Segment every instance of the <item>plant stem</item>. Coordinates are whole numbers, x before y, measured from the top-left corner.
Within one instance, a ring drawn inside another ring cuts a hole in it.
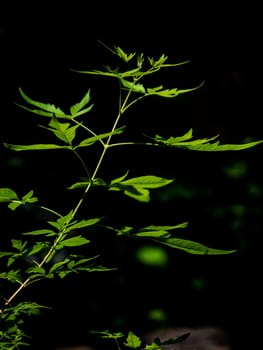
[[[104,158],[107,150],[110,146],[110,142],[113,135],[110,135],[107,139],[106,143],[103,144],[103,149],[100,156],[94,171],[86,188],[81,198],[73,211],[72,218],[74,218],[76,214],[83,202],[86,196],[92,185],[93,180],[94,181],[103,161]],[[127,106],[130,95],[131,95],[132,89],[130,89],[127,94],[122,104],[120,103],[119,111],[112,128],[111,130],[112,134],[116,129],[122,115],[127,108],[130,104]]]

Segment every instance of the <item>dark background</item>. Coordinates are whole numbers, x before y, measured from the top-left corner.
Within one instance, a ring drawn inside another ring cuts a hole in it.
[[[87,329],[131,329],[142,333],[156,327],[188,325],[209,325],[222,326],[229,333],[234,350],[252,348],[252,343],[260,344],[258,317],[262,314],[260,241],[262,230],[262,172],[261,168],[262,146],[250,151],[208,154],[180,151],[163,153],[137,149],[121,151],[109,155],[104,168],[108,178],[119,175],[119,167],[123,173],[128,166],[136,175],[150,170],[158,174],[176,178],[176,185],[166,190],[155,193],[152,204],[145,206],[122,198],[119,205],[114,196],[102,203],[100,199],[103,193],[91,193],[92,207],[88,208],[95,213],[105,211],[118,223],[136,222],[138,226],[152,224],[172,224],[189,220],[186,237],[217,248],[238,250],[237,254],[221,257],[205,257],[191,256],[168,249],[168,264],[162,267],[146,266],[136,260],[136,252],[141,244],[109,236],[98,236],[97,248],[109,266],[119,266],[119,272],[73,276],[64,281],[43,283],[27,292],[27,297],[54,307],[37,320],[29,321],[29,332],[33,333],[34,346],[38,349],[87,341]],[[1,47],[0,78],[1,119],[0,142],[25,143],[38,142],[44,134],[37,130],[34,117],[18,109],[13,102],[19,100],[18,87],[22,87],[32,98],[67,107],[74,103],[90,88],[93,93],[98,118],[102,118],[104,125],[111,125],[108,116],[114,109],[114,84],[101,79],[75,74],[70,69],[100,69],[102,65],[114,62],[110,54],[98,43],[97,38],[109,46],[116,45],[129,52],[144,52],[146,56],[168,55],[171,62],[189,60],[189,64],[180,68],[172,75],[164,75],[167,84],[181,88],[193,87],[205,79],[205,85],[199,90],[171,101],[155,100],[147,101],[136,109],[127,123],[135,138],[143,132],[150,134],[180,135],[192,127],[196,136],[209,137],[220,133],[220,141],[226,143],[239,143],[262,138],[261,120],[260,53],[260,22],[257,9],[252,6],[244,8],[220,4],[214,6],[171,3],[157,6],[151,3],[95,3],[76,2],[72,5],[50,6],[46,3],[29,8],[12,3],[1,12],[0,39]],[[1,147],[1,187],[10,187],[22,193],[34,188],[39,198],[50,206],[67,209],[75,198],[62,193],[54,194],[57,184],[66,186],[77,171],[65,155],[49,153],[14,154]],[[18,212],[16,222],[8,211],[3,210],[3,228],[1,238],[4,246],[15,232],[31,225],[28,213]],[[149,311],[155,308],[165,311],[166,318],[158,321],[149,317]],[[152,222],[158,214],[160,222]]]

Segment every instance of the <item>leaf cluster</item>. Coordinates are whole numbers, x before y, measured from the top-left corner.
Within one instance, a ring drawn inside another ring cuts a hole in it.
[[[0,271],[0,278],[15,287],[11,295],[4,297],[0,312],[0,322],[3,327],[0,333],[0,349],[18,349],[26,344],[25,335],[20,328],[25,316],[36,315],[42,307],[33,302],[15,303],[16,296],[22,293],[26,287],[41,280],[58,278],[62,279],[72,273],[110,271],[114,269],[97,264],[98,255],[87,256],[80,252],[79,248],[88,246],[92,240],[92,233],[109,230],[119,236],[125,235],[132,238],[150,240],[155,244],[161,244],[190,254],[205,255],[222,255],[234,253],[235,249],[225,250],[208,247],[200,243],[177,237],[175,234],[186,228],[189,222],[176,223],[172,225],[159,225],[153,222],[145,227],[137,228],[130,226],[112,227],[104,223],[104,213],[99,217],[80,216],[80,207],[85,205],[90,189],[100,186],[112,192],[119,192],[133,200],[146,204],[151,201],[151,191],[170,185],[174,180],[151,174],[129,177],[129,170],[115,178],[106,181],[103,174],[99,174],[108,150],[123,146],[128,147],[135,145],[142,147],[182,148],[192,151],[236,151],[251,148],[261,144],[263,140],[239,144],[219,144],[216,136],[194,140],[192,128],[180,136],[171,136],[166,138],[157,134],[153,137],[145,136],[145,142],[139,144],[131,140],[119,140],[119,135],[125,138],[126,126],[120,124],[123,114],[135,104],[147,97],[174,98],[181,94],[188,93],[201,88],[204,82],[195,87],[187,89],[167,88],[162,85],[154,86],[146,86],[143,79],[164,69],[178,67],[189,62],[168,63],[168,56],[162,55],[156,59],[149,57],[145,58],[143,54],[126,53],[119,47],[107,48],[129,67],[125,70],[107,67],[103,70],[83,71],[74,71],[79,73],[117,79],[119,84],[118,111],[112,123],[112,128],[102,133],[97,133],[89,124],[89,117],[94,105],[90,88],[80,100],[72,105],[67,112],[54,104],[37,101],[27,95],[21,87],[19,90],[23,103],[15,103],[20,107],[33,114],[40,120],[38,126],[45,129],[54,139],[54,143],[42,143],[22,145],[3,143],[9,151],[54,151],[65,150],[74,154],[83,172],[83,177],[64,190],[69,191],[80,191],[79,200],[72,204],[72,209],[66,213],[41,205],[41,201],[35,196],[33,189],[21,197],[13,188],[0,187],[0,203],[6,204],[10,210],[15,211],[22,206],[33,206],[40,211],[47,212],[52,216],[43,227],[32,228],[30,232],[21,232],[21,239],[11,239],[9,250],[0,251],[0,257],[4,271]],[[100,147],[97,164],[93,168],[78,150],[88,147],[92,148],[95,144]],[[141,340],[130,331],[123,345],[134,349],[141,348]],[[187,336],[183,336],[162,343],[158,340],[142,349],[149,350],[160,349],[165,345],[178,342]],[[117,340],[124,334],[105,331],[99,334],[103,337]]]

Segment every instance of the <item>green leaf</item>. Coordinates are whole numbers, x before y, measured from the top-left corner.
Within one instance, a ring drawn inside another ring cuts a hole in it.
[[[90,241],[85,238],[81,236],[77,236],[75,237],[69,238],[59,242],[59,246],[62,247],[75,247],[84,245],[90,243]]]
[[[118,128],[112,132],[109,132],[94,136],[88,138],[82,141],[81,141],[79,145],[75,146],[75,148],[81,147],[85,147],[91,145],[97,141],[98,141],[111,136],[114,135],[121,134],[124,132],[125,126],[121,126],[123,127]]]
[[[31,236],[38,235],[45,235],[54,233],[54,231],[49,229],[38,229],[40,230],[36,230],[22,233],[24,235],[33,235]]]
[[[172,234],[168,231],[171,231],[175,229],[179,229],[186,228],[188,224],[188,222],[185,222],[180,224],[172,226],[156,226],[152,225],[141,229],[134,235],[141,237],[149,237],[147,238],[154,237],[170,237],[171,235]]]
[[[170,137],[166,139],[158,135],[153,138],[158,143],[173,147],[184,148],[197,151],[237,151],[247,149],[258,145],[263,142],[262,140],[251,142],[240,144],[219,144],[219,141],[213,142],[214,143],[208,142],[214,140],[220,136],[218,135],[214,136],[210,138],[206,138],[191,140],[193,136],[191,128],[187,133],[182,136],[176,137]]]
[[[75,104],[70,107],[70,112],[74,118],[75,117],[78,116],[84,113],[86,113],[94,106],[92,105],[81,112],[83,113],[79,113],[90,101],[91,100],[90,93],[90,88],[87,93],[84,96],[81,101]]]
[[[153,239],[156,241],[163,244],[177,249],[186,251],[188,253],[198,255],[221,255],[230,254],[236,252],[236,250],[226,250],[210,248],[202,244],[188,240],[181,239],[177,238],[165,238],[161,237],[163,238]]]
[[[0,273],[0,279],[5,279],[13,283],[17,283],[17,282],[21,283],[23,279],[21,273],[20,275],[20,270],[11,270],[7,272],[4,272]]]
[[[34,100],[30,98],[25,94],[21,88],[19,88],[19,91],[24,100],[31,105],[35,106],[39,108],[44,111],[52,113],[50,114],[52,115],[56,115],[57,117],[61,117],[65,116],[65,114],[61,109],[57,107],[52,104],[39,102]]]
[[[86,188],[91,182],[88,178],[86,178],[85,181],[75,183],[67,188],[67,189],[72,190],[70,189]],[[102,186],[107,187],[107,185],[106,183],[103,179],[97,178],[92,181],[92,187],[93,186]]]
[[[167,185],[173,182],[175,180],[173,179],[167,179],[165,178],[152,175],[147,175],[145,176],[135,177],[127,180],[121,181],[121,184],[125,186],[132,186],[146,188],[154,189],[162,187]]]
[[[113,185],[117,183],[121,183],[127,176],[129,172],[129,169],[123,176],[116,178],[111,181],[110,185]]]
[[[17,200],[19,199],[15,191],[14,191],[9,188],[0,188],[0,202],[9,202],[13,200]]]
[[[196,145],[190,145],[185,148],[187,148],[191,150],[198,151],[238,151],[248,149],[256,146],[262,143],[263,141],[263,140],[258,140],[260,141],[256,141],[242,144],[226,144],[220,145],[219,142],[206,144]]]
[[[36,242],[32,247],[28,249],[27,255],[30,256],[40,252],[41,251],[46,250],[50,248],[50,243],[48,242],[43,241],[39,242]]]
[[[49,274],[54,272],[61,268],[65,265],[71,260],[67,258],[63,260],[53,264],[49,271]]]
[[[23,242],[22,240],[13,239],[11,241],[12,243],[12,247],[16,249],[20,252],[22,252],[25,248],[27,244],[27,241]]]
[[[128,335],[126,339],[126,343],[125,341],[124,345],[130,348],[135,349],[140,347],[142,343],[141,339],[137,336],[131,331],[130,332],[129,330]]]
[[[22,197],[22,200],[23,204],[28,203],[34,203],[38,201],[38,198],[37,197],[33,197],[34,192],[33,191],[32,189],[31,191],[30,191],[25,195]]]
[[[70,230],[73,230],[83,228],[85,227],[94,225],[100,221],[101,221],[101,218],[91,218],[93,219],[83,220],[82,220],[70,226]]]
[[[162,89],[162,86],[161,86],[157,88],[147,88],[147,94],[150,95],[157,95],[162,97],[171,98],[177,97],[179,95],[185,93],[191,92],[198,89],[203,86],[204,82],[201,83],[201,84],[193,88],[185,89],[171,88],[173,89],[164,89],[160,90],[159,88],[161,87]]]
[[[42,144],[24,145],[19,145],[4,143],[4,146],[12,150],[17,151],[24,151],[39,150],[58,149],[67,149],[71,150],[72,148],[69,146],[65,146],[53,144]]]
[[[128,62],[137,54],[135,53],[130,53],[128,54],[124,52],[121,48],[117,46],[116,48],[115,46],[115,51],[118,56],[125,62],[127,63]]]
[[[126,173],[124,176],[116,179],[112,180],[109,186],[109,191],[123,191],[125,195],[126,195],[135,199],[142,202],[149,202],[150,198],[150,194],[148,189],[156,189],[167,185],[174,181],[173,179],[167,179],[160,177],[151,175],[141,176],[122,181],[126,177]]]
[[[150,195],[149,190],[146,189],[141,187],[131,186],[130,189],[128,185],[124,191],[124,194],[128,196],[141,202],[149,202],[150,200]]]
[[[0,251],[0,258],[13,255],[15,253],[11,252],[8,252]]]
[[[39,276],[43,276],[43,278],[46,274],[46,272],[44,268],[39,266],[35,266],[33,267],[29,267],[26,271],[27,274],[34,274],[34,276],[38,275]]]
[[[164,345],[169,345],[178,343],[183,341],[187,339],[191,334],[192,333],[188,332],[186,333],[185,333],[181,335],[167,339],[167,340],[161,342],[162,347]]]
[[[52,117],[52,118],[49,124],[50,128],[43,126],[41,126],[41,127],[50,131],[59,139],[66,143],[70,145],[74,139],[76,135],[76,131],[79,126],[80,125],[75,125],[73,126],[72,127],[70,123],[61,123],[56,117]]]
[[[134,91],[140,93],[145,94],[146,91],[145,90],[144,86],[141,84],[136,84],[133,82],[131,82],[125,79],[121,78],[120,80],[123,86],[128,89],[132,91]]]

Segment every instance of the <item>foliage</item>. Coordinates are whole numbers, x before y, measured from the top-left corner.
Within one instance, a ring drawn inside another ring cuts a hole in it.
[[[200,243],[176,237],[176,233],[186,228],[189,222],[180,222],[173,225],[162,225],[154,224],[140,228],[129,226],[112,227],[105,223],[104,212],[99,217],[81,216],[80,207],[84,206],[90,189],[100,187],[112,192],[119,192],[137,202],[148,203],[151,199],[151,191],[162,188],[172,183],[175,179],[162,177],[152,174],[129,177],[129,169],[109,181],[103,178],[103,174],[99,175],[106,155],[109,149],[136,145],[140,147],[162,148],[164,153],[168,148],[174,150],[182,148],[193,151],[215,152],[220,151],[237,151],[251,148],[263,142],[262,140],[239,144],[220,144],[216,136],[199,139],[194,138],[192,129],[179,136],[164,137],[160,135],[150,136],[144,135],[145,142],[128,141],[126,136],[127,126],[121,124],[123,115],[142,99],[154,96],[170,99],[201,88],[204,82],[195,87],[187,89],[166,88],[162,85],[150,87],[144,84],[144,78],[165,69],[178,67],[188,62],[167,63],[169,57],[162,55],[156,59],[135,53],[126,53],[119,47],[107,48],[129,67],[125,70],[107,67],[102,70],[74,71],[76,73],[93,75],[115,79],[119,82],[118,111],[112,123],[112,128],[102,133],[97,133],[95,129],[89,126],[89,118],[94,106],[89,88],[81,99],[70,107],[68,111],[49,103],[39,102],[28,96],[21,87],[19,91],[23,102],[16,105],[37,116],[40,123],[39,127],[45,129],[55,139],[54,143],[41,143],[25,145],[4,143],[5,147],[12,151],[64,151],[73,153],[83,170],[83,177],[73,183],[64,191],[82,191],[77,202],[68,212],[60,212],[50,207],[44,206],[35,195],[33,189],[21,196],[13,189],[5,187],[0,188],[0,203],[6,203],[11,212],[22,206],[32,206],[50,215],[44,226],[35,228],[27,232],[21,232],[21,237],[11,239],[9,250],[0,251],[3,271],[0,272],[0,279],[4,281],[13,292],[4,297],[0,310],[0,349],[17,349],[29,344],[22,327],[26,316],[36,315],[45,306],[29,301],[16,302],[16,297],[22,294],[25,288],[40,281],[57,278],[62,280],[72,273],[109,271],[113,269],[100,265],[97,261],[98,256],[87,256],[78,249],[89,245],[92,239],[90,233],[97,229],[114,232],[118,236],[124,236],[149,240],[156,244],[167,246],[192,254],[203,255],[222,255],[234,253],[236,250],[225,250],[208,247]],[[94,147],[94,152],[99,152],[98,159],[94,170],[79,150]],[[124,345],[131,348],[141,348],[141,340],[130,331]],[[123,337],[123,333],[112,333],[105,331],[99,334],[107,338],[113,338],[119,347],[118,338]],[[156,340],[152,345],[146,345],[145,350],[158,349],[167,344]],[[167,342],[173,343],[183,340],[185,336]],[[60,252],[66,248],[67,256],[61,257]]]

